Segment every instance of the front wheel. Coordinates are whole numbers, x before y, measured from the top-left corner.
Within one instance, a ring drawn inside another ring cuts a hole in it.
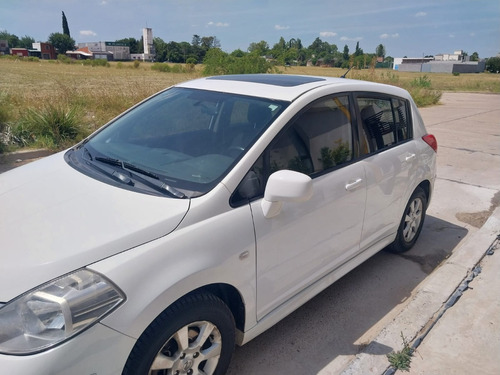
[[[123,375],[179,375],[183,374],[194,375],[221,375],[225,373],[229,364],[235,344],[235,326],[233,317],[231,312],[222,300],[211,294],[194,294],[183,298],[167,309],[154,320],[141,336],[134,347],[124,368]]]
[[[410,250],[417,240],[421,231],[425,217],[427,205],[427,197],[424,191],[421,187],[417,187],[407,204],[402,218],[400,223],[395,241],[387,247],[390,252],[401,253]]]

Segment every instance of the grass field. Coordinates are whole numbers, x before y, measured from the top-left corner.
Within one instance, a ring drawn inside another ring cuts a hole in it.
[[[86,136],[129,107],[156,92],[173,84],[202,76],[202,66],[196,66],[192,71],[181,73],[166,73],[150,69],[152,64],[142,63],[136,68],[133,63],[110,63],[110,67],[95,67],[78,64],[64,64],[53,61],[28,62],[8,59],[0,59],[0,123],[8,124],[14,130],[26,122],[27,114],[45,110],[65,112],[71,110],[75,115],[81,129],[78,138]],[[500,76],[486,73],[478,74],[463,74],[456,76],[449,74],[430,74],[399,72],[388,70],[352,70],[346,77],[392,84],[410,90],[419,106],[431,104],[424,101],[435,94],[434,101],[438,100],[441,91],[458,91],[500,93]],[[286,74],[300,74],[338,77],[346,72],[341,69],[316,67],[280,67],[280,72]],[[73,143],[75,138],[56,145],[39,138],[31,146],[38,147],[61,148]],[[426,91],[420,92],[419,83],[423,83]]]

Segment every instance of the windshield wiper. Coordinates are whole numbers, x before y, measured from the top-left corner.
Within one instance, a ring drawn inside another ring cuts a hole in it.
[[[118,166],[125,170],[130,170],[145,175],[154,179],[159,180],[159,176],[149,171],[142,169],[141,168],[129,163],[116,159],[104,157],[95,157],[95,160],[108,164]]]
[[[130,163],[122,161],[117,159],[105,157],[95,157],[94,160],[104,163],[112,165],[117,166],[126,171],[131,172],[139,173],[144,176],[140,177],[131,173],[136,179],[140,180],[147,185],[162,193],[168,193],[173,196],[177,198],[186,198],[185,194],[178,190],[168,185],[161,181],[159,176],[152,172],[143,169]]]

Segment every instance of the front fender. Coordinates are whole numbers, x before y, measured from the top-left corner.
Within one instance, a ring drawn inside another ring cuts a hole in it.
[[[167,236],[140,246],[89,266],[92,269],[105,275],[120,287],[126,295],[127,300],[119,309],[103,320],[103,324],[132,337],[138,338],[146,328],[158,315],[179,298],[194,290],[210,284],[227,284],[233,286],[240,294],[245,305],[245,321],[247,326],[255,325],[255,300],[256,293],[255,270],[255,240],[252,217],[249,204],[235,209],[231,208],[213,217],[179,228]]]

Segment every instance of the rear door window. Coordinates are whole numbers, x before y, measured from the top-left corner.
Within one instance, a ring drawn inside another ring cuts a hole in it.
[[[407,101],[403,99],[387,97],[386,98],[357,96],[357,99],[362,129],[360,142],[362,151],[366,153],[373,153],[393,146],[411,139],[411,124],[409,116],[409,106]]]

